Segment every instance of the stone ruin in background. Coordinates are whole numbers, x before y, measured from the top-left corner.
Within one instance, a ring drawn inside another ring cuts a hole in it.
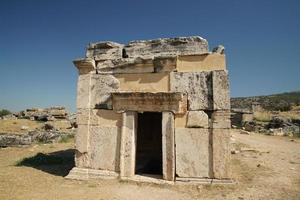
[[[231,178],[230,169],[230,151],[229,147],[230,133],[230,104],[229,85],[224,52],[224,47],[220,46],[209,52],[208,43],[205,39],[197,36],[149,40],[133,41],[126,45],[110,42],[103,42],[91,43],[87,48],[86,57],[73,61],[79,72],[77,95],[77,117],[78,131],[76,137],[76,153],[75,157],[76,165],[71,171],[67,178],[82,179],[108,177],[139,181],[148,176],[154,177],[168,181],[200,182],[230,182]]]

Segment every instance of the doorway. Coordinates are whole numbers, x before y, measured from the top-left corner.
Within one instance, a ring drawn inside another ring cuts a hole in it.
[[[144,112],[142,113],[138,113],[137,126],[137,138],[136,155],[136,159],[135,174],[147,174],[162,175],[162,113],[158,112]]]

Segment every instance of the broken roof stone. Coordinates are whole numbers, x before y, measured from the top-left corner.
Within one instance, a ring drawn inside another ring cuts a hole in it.
[[[125,46],[125,52],[128,57],[135,57],[139,56],[146,57],[151,57],[161,55],[180,55],[199,54],[208,53],[208,41],[198,36],[192,36],[190,37],[186,37],[168,38],[149,40],[141,40],[133,41],[129,42],[129,44]]]

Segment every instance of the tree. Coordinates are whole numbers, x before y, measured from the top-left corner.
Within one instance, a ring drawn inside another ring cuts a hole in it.
[[[1,109],[0,112],[0,117],[11,114],[11,112],[10,111],[5,109]]]

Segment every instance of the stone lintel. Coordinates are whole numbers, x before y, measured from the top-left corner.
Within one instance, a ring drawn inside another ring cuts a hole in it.
[[[143,111],[157,112],[170,111],[174,113],[185,113],[187,110],[187,99],[185,95],[181,93],[177,92],[159,92],[155,93],[147,92],[118,92],[112,93],[113,101],[113,109],[117,111],[127,111],[125,110],[134,111],[138,111],[145,112]]]

